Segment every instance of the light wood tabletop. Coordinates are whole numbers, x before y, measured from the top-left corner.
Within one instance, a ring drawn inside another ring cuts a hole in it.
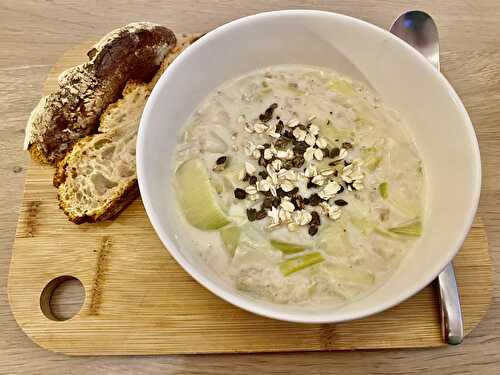
[[[446,374],[498,374],[500,366],[500,314],[498,271],[500,260],[500,188],[497,184],[500,174],[500,47],[498,40],[498,29],[500,25],[500,3],[496,0],[468,1],[386,1],[368,0],[322,1],[318,0],[302,1],[257,0],[251,1],[210,0],[142,1],[47,1],[2,0],[0,4],[0,138],[0,247],[0,374],[65,374],[110,373],[249,374],[254,373],[299,374],[407,374],[433,373]],[[52,65],[64,51],[79,43],[99,37],[112,29],[132,21],[147,20],[163,24],[178,32],[204,32],[231,20],[257,12],[289,8],[308,8],[334,11],[360,18],[386,29],[401,12],[410,9],[423,9],[435,18],[440,32],[442,52],[442,70],[463,100],[478,134],[482,157],[483,183],[479,213],[486,225],[491,254],[495,266],[493,302],[484,319],[460,346],[434,349],[275,354],[118,357],[68,357],[41,349],[22,333],[10,313],[7,296],[7,275],[28,158],[22,150],[24,128],[30,112],[40,97],[44,81]]]

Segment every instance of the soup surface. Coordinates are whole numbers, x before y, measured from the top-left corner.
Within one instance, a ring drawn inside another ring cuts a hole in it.
[[[279,65],[252,72],[222,84],[201,103],[180,133],[172,167],[175,173],[174,194],[181,214],[178,219],[178,239],[184,251],[194,251],[222,277],[242,291],[274,302],[312,306],[319,303],[337,305],[362,297],[383,283],[396,269],[402,257],[420,237],[424,188],[423,167],[414,144],[399,114],[385,106],[368,88],[330,70],[310,66]]]

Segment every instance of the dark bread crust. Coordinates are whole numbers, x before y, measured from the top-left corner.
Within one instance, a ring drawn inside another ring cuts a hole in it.
[[[131,79],[147,82],[152,78],[167,54],[176,43],[175,34],[165,27],[149,23],[133,23],[114,31],[107,35],[88,52],[89,62],[65,71],[59,78],[59,90],[43,98],[33,112],[28,123],[25,146],[31,152],[33,159],[46,163],[53,164],[62,159],[76,140],[97,131],[99,117],[108,105],[118,99],[127,81]]]
[[[130,79],[139,81],[148,82],[153,76],[164,58],[171,48],[176,45],[176,38],[173,32],[163,26],[144,23],[136,23],[128,25],[113,32],[104,37],[98,44],[87,53],[88,58],[92,61],[95,75],[98,80],[109,80],[121,82],[122,89],[126,81]],[[158,49],[162,49],[161,53]]]

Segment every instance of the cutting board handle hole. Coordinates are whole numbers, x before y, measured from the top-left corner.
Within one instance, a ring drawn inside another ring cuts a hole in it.
[[[43,313],[47,318],[56,321],[64,321],[70,319],[80,311],[85,299],[85,290],[80,280],[72,276],[68,276],[60,276],[50,281],[44,288],[40,296],[40,306]]]

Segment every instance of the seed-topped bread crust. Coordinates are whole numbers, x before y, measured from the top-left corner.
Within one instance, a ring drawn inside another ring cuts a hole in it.
[[[90,134],[95,133],[99,124],[99,118],[107,106],[118,99],[127,81],[131,79],[147,82],[154,76],[165,57],[176,44],[176,37],[172,31],[162,26],[146,22],[130,23],[106,35],[88,52],[89,61],[83,64],[67,70],[61,74],[58,80],[58,90],[42,98],[31,114],[26,131],[25,148],[29,150],[33,158],[44,163],[54,164],[61,160],[77,140]]]

